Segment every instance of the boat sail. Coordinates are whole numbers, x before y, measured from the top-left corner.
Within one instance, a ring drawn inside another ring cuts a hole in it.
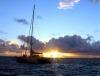
[[[41,57],[42,53],[34,52],[36,51],[32,48],[33,44],[33,30],[34,20],[35,10],[35,6],[34,4],[33,11],[31,22],[30,29],[30,33],[29,46],[30,53],[29,57],[26,53],[21,56],[17,57],[17,62],[22,63],[29,63],[36,64],[39,63],[37,64],[47,63],[51,63],[52,62],[52,58],[46,58],[42,56]]]

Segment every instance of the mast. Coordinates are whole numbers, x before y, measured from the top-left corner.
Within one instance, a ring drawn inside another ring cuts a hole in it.
[[[33,31],[34,19],[35,8],[35,4],[34,3],[33,10],[31,22],[30,29],[30,55],[31,57],[34,53],[34,50],[32,49],[33,43]]]

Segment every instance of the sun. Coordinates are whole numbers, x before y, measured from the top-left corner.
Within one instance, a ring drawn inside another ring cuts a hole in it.
[[[45,52],[43,53],[43,57],[50,58],[76,58],[80,56],[81,55],[79,55],[75,53],[67,53],[61,52],[57,50],[50,50],[49,52]]]
[[[52,58],[60,58],[61,55],[59,54],[61,53],[56,50],[52,51],[43,53],[43,57]]]
[[[50,52],[49,55],[53,58],[57,58],[59,55],[60,54],[56,51],[52,51],[54,52]]]

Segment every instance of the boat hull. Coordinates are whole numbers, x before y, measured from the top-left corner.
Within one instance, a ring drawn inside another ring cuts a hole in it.
[[[47,58],[41,57],[37,58],[33,57],[28,56],[30,57],[18,57],[16,58],[18,63],[23,63],[36,64],[47,64],[52,63],[52,58]]]

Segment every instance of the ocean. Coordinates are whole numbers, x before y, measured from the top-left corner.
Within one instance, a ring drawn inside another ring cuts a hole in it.
[[[13,57],[0,57],[0,76],[100,76],[100,59],[93,58],[95,59],[87,58],[89,59],[75,58],[71,59],[71,58],[62,59],[59,61],[57,62],[59,63],[45,64],[25,64],[17,63],[15,58]]]

